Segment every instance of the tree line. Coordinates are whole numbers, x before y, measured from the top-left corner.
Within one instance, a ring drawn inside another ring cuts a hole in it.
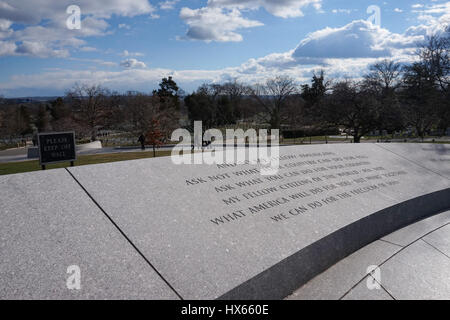
[[[180,90],[172,78],[162,78],[158,89],[149,94],[132,91],[121,94],[110,90],[100,85],[77,84],[63,95],[50,102],[10,103],[7,98],[0,101],[0,138],[5,139],[32,135],[37,132],[74,130],[77,138],[95,141],[100,130],[112,130],[130,133],[136,136],[143,134],[157,135],[161,137],[158,141],[163,140],[175,129],[179,127],[181,103],[179,94]]]
[[[152,144],[158,144],[168,140],[173,130],[181,126],[192,128],[193,122],[201,120],[205,129],[229,126],[256,126],[279,130],[286,135],[304,134],[308,135],[329,134],[343,129],[354,138],[354,142],[360,142],[362,136],[375,131],[394,133],[410,128],[421,138],[433,131],[443,134],[450,125],[450,99],[448,87],[450,79],[450,59],[449,54],[450,40],[449,31],[429,37],[426,42],[418,46],[414,63],[402,64],[386,59],[368,67],[368,72],[359,79],[329,79],[322,70],[315,73],[309,84],[298,85],[294,79],[283,75],[277,76],[259,84],[249,85],[235,80],[220,84],[204,84],[188,96],[180,89],[172,77],[162,79],[157,90],[150,93],[131,92],[120,94],[98,85],[74,85],[65,95],[49,103],[31,104],[12,104],[6,99],[0,99],[0,137],[11,137],[32,134],[33,132],[75,130],[78,137],[96,140],[99,129],[106,129],[132,133],[137,136],[144,133]]]
[[[369,72],[358,80],[345,79],[339,80],[327,79],[323,71],[314,74],[310,84],[297,86],[294,79],[284,76],[279,76],[260,84],[249,86],[236,82],[232,82],[221,85],[215,84],[203,85],[195,92],[184,99],[191,120],[203,120],[205,127],[214,127],[237,122],[240,118],[259,124],[266,124],[268,128],[290,131],[297,129],[311,135],[318,132],[332,132],[339,128],[343,128],[354,138],[354,142],[360,142],[362,136],[375,131],[392,133],[410,128],[421,138],[433,130],[443,135],[450,124],[450,99],[448,87],[450,79],[449,32],[443,35],[430,37],[426,42],[418,48],[415,62],[408,64],[397,63],[392,60],[385,60],[369,66]]]

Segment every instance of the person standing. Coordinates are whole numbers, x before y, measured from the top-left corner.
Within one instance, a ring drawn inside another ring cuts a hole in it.
[[[139,141],[141,145],[141,150],[145,150],[145,136],[142,134],[141,134],[138,139],[138,143]]]

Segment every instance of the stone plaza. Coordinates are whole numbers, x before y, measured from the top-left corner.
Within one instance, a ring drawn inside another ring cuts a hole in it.
[[[330,144],[322,145],[280,147],[279,171],[273,175],[260,175],[258,168],[248,163],[235,166],[217,165],[175,165],[167,158],[137,160],[0,176],[0,299],[314,299],[450,299],[450,215],[450,146],[442,144]],[[80,288],[69,289],[70,266],[77,266]],[[377,267],[373,274],[367,269],[371,266]]]

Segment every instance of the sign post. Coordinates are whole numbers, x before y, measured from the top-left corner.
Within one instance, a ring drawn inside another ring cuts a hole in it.
[[[57,132],[53,133],[38,133],[39,156],[40,164],[43,170],[45,170],[47,164],[57,163],[69,161],[72,167],[76,159],[75,138],[74,132]]]

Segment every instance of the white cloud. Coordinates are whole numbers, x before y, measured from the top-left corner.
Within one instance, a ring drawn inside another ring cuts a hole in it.
[[[125,57],[134,56],[144,56],[144,54],[140,52],[129,52],[128,50],[124,50],[123,52],[118,55]]]
[[[450,2],[445,2],[447,3],[436,4],[427,6],[423,11],[424,13],[433,14],[449,14],[450,12]]]
[[[11,21],[4,19],[0,19],[0,39],[2,39],[10,37],[12,35],[13,31],[10,27],[12,25],[12,21]]]
[[[30,26],[14,31],[11,29],[5,31],[8,35],[4,38],[16,44],[17,51],[12,52],[8,51],[8,53],[2,55],[23,55],[34,56],[43,58],[48,57],[67,57],[69,54],[69,48],[82,48],[86,43],[81,37],[98,36],[109,34],[106,30],[109,26],[104,20],[100,20],[90,17],[86,17],[82,22],[83,28],[80,30],[70,30],[63,28],[38,25],[34,26]],[[5,52],[4,49],[0,51]]]
[[[329,76],[339,78],[345,77],[354,78],[361,77],[367,70],[367,66],[385,58],[393,59],[399,62],[406,63],[416,60],[415,53],[418,44],[424,41],[426,36],[437,32],[441,32],[450,24],[449,10],[443,10],[449,3],[444,5],[428,6],[427,10],[434,12],[441,12],[440,16],[435,15],[424,24],[408,28],[403,34],[395,33],[362,20],[354,21],[340,28],[327,28],[311,33],[293,50],[285,53],[273,54],[257,59],[251,59],[235,70],[238,74],[242,74],[248,79],[254,75],[258,77],[262,74],[266,77],[271,74],[284,73],[300,80],[316,69],[320,68],[325,70]]]
[[[353,12],[355,10],[349,9],[334,9],[333,8],[332,13],[342,13],[349,14]]]
[[[81,47],[79,50],[82,52],[94,52],[98,51],[98,49],[94,47],[84,46],[86,47]]]
[[[394,33],[362,20],[354,21],[340,28],[327,28],[311,33],[302,40],[297,47],[287,52],[275,53],[262,57],[249,60],[238,66],[214,70],[178,70],[146,68],[144,63],[137,60],[129,59],[122,61],[123,70],[113,71],[92,70],[88,71],[70,70],[54,70],[32,75],[16,75],[0,84],[0,90],[6,94],[18,88],[58,88],[62,91],[72,86],[75,82],[100,83],[115,90],[148,90],[149,83],[158,83],[161,78],[172,74],[181,87],[191,90],[203,82],[221,82],[232,79],[250,83],[261,82],[276,75],[282,74],[290,76],[301,82],[308,81],[315,70],[324,69],[328,77],[341,78],[346,77],[358,79],[366,72],[369,65],[385,58],[392,58],[399,62],[413,62],[416,44],[424,40],[426,35],[441,29],[449,22],[448,11],[442,10],[442,7],[428,6],[422,10],[440,11],[442,13],[420,13],[432,17],[421,24],[409,28],[403,33]],[[3,51],[16,51],[15,43],[0,40],[0,56]],[[128,51],[128,58],[132,55]]]
[[[11,55],[16,51],[17,47],[17,46],[14,42],[4,41],[0,41],[0,56]]]
[[[391,55],[391,49],[383,45],[384,41],[391,36],[389,31],[374,25],[369,22],[361,20],[357,20],[341,28],[326,28],[312,33],[305,38],[294,51],[293,56],[298,59],[327,58],[372,58],[383,57]]]
[[[359,78],[366,72],[369,65],[386,58],[394,59],[398,62],[413,62],[417,44],[423,41],[427,32],[436,26],[424,25],[410,28],[403,34],[394,33],[362,20],[356,20],[340,28],[327,28],[311,33],[293,50],[283,53],[273,54],[257,59],[251,59],[235,70],[234,76],[238,78],[243,77],[247,79],[268,77],[278,74],[287,74],[301,81],[306,77],[310,77],[313,70],[324,69],[328,76],[338,78],[348,77],[353,78]]]
[[[239,66],[215,70],[175,70],[146,68],[144,63],[134,59],[125,59],[120,65],[126,69],[119,71],[102,71],[98,70],[88,71],[60,70],[48,72],[38,75],[27,75],[15,76],[9,82],[0,83],[0,89],[4,91],[13,88],[51,87],[64,89],[70,87],[76,82],[100,83],[115,90],[126,90],[130,89],[147,90],[148,83],[157,83],[163,76],[172,75],[182,87],[192,89],[203,82],[221,82],[233,79],[250,83],[262,82],[271,77],[281,74],[290,76],[301,82],[308,81],[315,70],[324,69],[329,77],[342,78],[342,77],[357,78],[367,71],[367,66],[386,57],[394,57],[398,61],[403,62],[412,61],[408,51],[415,41],[424,37],[410,30],[410,34],[395,34],[364,21],[355,21],[341,28],[326,28],[308,35],[295,49],[285,52],[272,54],[256,59],[251,59]]]
[[[60,57],[58,58],[68,57],[69,55],[68,51],[63,49],[54,49],[48,48],[45,44],[41,42],[31,41],[24,41],[19,45],[18,45],[15,52],[19,54],[29,55],[39,57]]]
[[[399,8],[395,8],[394,11],[394,12],[401,13],[403,12],[403,10]]]
[[[420,7],[420,10],[414,10],[414,12],[419,14],[418,19],[419,21],[423,21],[424,25],[421,25],[409,28],[409,32],[415,32],[422,35],[428,35],[441,32],[445,30],[450,24],[450,1],[445,3],[438,3],[430,5]]]
[[[60,25],[64,25],[67,17],[66,8],[70,5],[76,4],[80,7],[82,15],[88,15],[103,19],[109,18],[113,15],[131,17],[144,14],[152,14],[156,9],[146,0],[98,0],[94,1],[90,0],[77,0],[74,4],[74,0],[33,0],[32,6],[29,0],[0,0],[0,18],[4,18],[9,19],[15,22],[20,22],[28,24],[36,24],[45,19],[49,19]]]
[[[181,0],[166,0],[168,1],[160,2],[159,5],[160,9],[163,10],[171,10],[175,8],[175,5]]]
[[[235,9],[228,10],[228,9],[204,7],[199,9],[181,8],[180,17],[189,27],[185,38],[207,41],[219,41],[223,42],[230,41],[236,42],[244,40],[243,39],[242,35],[234,31],[241,29],[260,26],[264,25],[260,22],[243,18],[239,10]]]
[[[321,13],[323,13],[321,6],[322,0],[208,0],[206,8],[192,9],[185,7],[180,11],[180,18],[184,20],[189,27],[186,36],[180,39],[191,39],[208,41],[235,42],[243,41],[242,35],[235,30],[255,27],[263,25],[261,22],[248,19],[242,16],[242,11],[255,10],[263,8],[272,15],[283,18],[300,17],[304,15],[302,10],[306,7],[311,6]]]
[[[131,27],[129,25],[125,24],[119,24],[118,27],[120,29],[125,29],[129,30]]]
[[[120,66],[121,66],[128,69],[142,68],[146,68],[147,67],[145,63],[133,58],[129,58],[131,59],[127,59],[120,62]]]
[[[118,16],[133,17],[139,15],[147,15],[154,17],[155,8],[146,0],[95,0],[79,0],[75,3],[81,8],[82,19],[81,30],[67,30],[66,21],[68,17],[66,10],[68,6],[74,4],[73,0],[33,0],[32,4],[27,0],[0,0],[0,39],[5,39],[16,44],[16,50],[12,52],[0,47],[1,55],[34,55],[39,57],[58,56],[67,56],[71,47],[78,48],[85,44],[83,38],[93,36],[101,36],[109,34],[109,25],[106,20],[114,15]],[[15,29],[11,28],[16,24],[25,26],[23,28]],[[6,46],[2,41],[1,46]]]
[[[0,31],[5,31],[9,29],[12,24],[12,21],[11,21],[4,19],[0,19]]]
[[[116,63],[111,61],[107,61],[100,59],[87,59],[70,57],[68,59],[70,60],[84,62],[96,64],[101,66],[110,67],[116,67],[119,65]]]
[[[162,78],[172,74],[177,82],[186,84],[198,81],[199,84],[204,81],[219,81],[222,70],[209,71],[205,70],[189,70],[175,71],[168,69],[128,69],[117,71],[85,70],[72,70],[56,69],[38,74],[27,74],[15,75],[7,82],[0,83],[0,90],[4,92],[10,90],[16,90],[24,88],[32,88],[42,90],[50,88],[59,90],[63,92],[67,89],[72,87],[75,83],[101,84],[114,90],[137,90],[148,91],[151,83],[157,84]]]
[[[316,10],[320,10],[321,6],[322,0],[208,0],[208,6],[213,7],[229,8],[248,9],[254,10],[259,8],[263,8],[267,11],[273,15],[284,18],[299,17],[304,15],[302,9],[309,6],[313,6]]]

